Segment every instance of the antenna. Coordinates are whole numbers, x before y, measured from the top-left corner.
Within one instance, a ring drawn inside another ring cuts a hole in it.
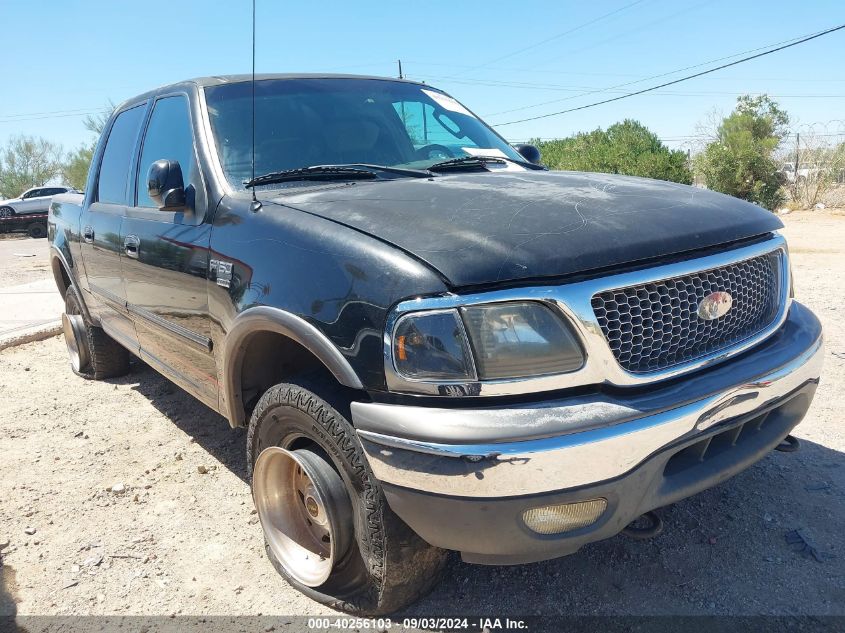
[[[400,79],[404,79],[403,74],[401,58],[397,60],[398,64],[399,75],[398,78]]]
[[[255,106],[255,72],[256,30],[256,0],[252,0],[252,59],[251,96],[251,116],[252,120],[251,124],[252,130],[251,165],[251,178],[254,182],[255,176],[255,149],[256,143]],[[252,196],[251,211],[256,212],[262,207],[256,196],[256,186],[251,186]]]

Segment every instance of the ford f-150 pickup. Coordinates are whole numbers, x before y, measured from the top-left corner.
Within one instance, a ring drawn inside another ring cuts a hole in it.
[[[812,312],[793,299],[788,249],[777,216],[738,199],[677,184],[615,175],[547,171],[533,146],[511,146],[462,104],[430,85],[384,78],[317,75],[258,75],[203,78],[163,87],[131,99],[114,110],[95,151],[85,194],[55,197],[48,220],[54,278],[65,300],[64,333],[74,373],[100,380],[129,372],[132,353],[239,427],[248,427],[246,449],[253,496],[270,560],[287,582],[318,601],[358,614],[387,613],[408,604],[434,586],[451,549],[475,564],[517,564],[562,556],[619,533],[654,532],[658,509],[725,480],[778,448],[795,448],[791,430],[807,413],[819,379],[822,359],[822,328]]]

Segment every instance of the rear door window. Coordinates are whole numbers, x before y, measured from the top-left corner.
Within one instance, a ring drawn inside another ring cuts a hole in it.
[[[123,112],[118,115],[110,131],[104,152],[98,180],[97,193],[97,200],[103,203],[126,204],[128,176],[141,123],[144,110],[143,106],[139,105]]]

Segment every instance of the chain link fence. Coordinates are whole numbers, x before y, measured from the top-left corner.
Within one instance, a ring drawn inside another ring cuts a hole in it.
[[[799,208],[845,207],[845,120],[837,120],[824,123],[817,123],[801,126],[785,139],[779,150],[784,186],[792,207]]]

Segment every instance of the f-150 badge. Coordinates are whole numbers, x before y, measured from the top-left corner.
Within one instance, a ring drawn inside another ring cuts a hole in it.
[[[225,288],[229,288],[231,284],[232,274],[232,263],[214,259],[210,259],[210,270],[215,276],[217,285],[221,286]]]

